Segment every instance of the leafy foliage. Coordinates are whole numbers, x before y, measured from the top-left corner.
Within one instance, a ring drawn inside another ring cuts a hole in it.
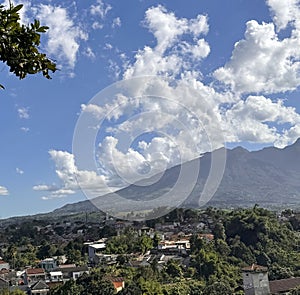
[[[21,79],[25,78],[29,74],[36,74],[41,72],[45,78],[50,79],[49,71],[55,72],[57,69],[56,64],[47,57],[46,54],[40,52],[39,49],[41,33],[45,33],[49,27],[42,26],[38,20],[35,20],[32,24],[26,25],[20,23],[20,16],[19,12],[23,6],[22,4],[14,6],[10,3],[10,7],[6,9],[3,5],[0,5],[0,60],[7,64],[11,72]]]

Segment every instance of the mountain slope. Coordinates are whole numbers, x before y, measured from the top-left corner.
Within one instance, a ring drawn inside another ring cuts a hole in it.
[[[226,150],[226,166],[222,180],[215,194],[207,205],[226,207],[252,206],[256,204],[270,208],[291,206],[300,208],[300,139],[296,143],[283,149],[279,149],[272,147],[266,148],[260,151],[250,152],[240,147],[230,150]],[[210,169],[212,153],[207,153],[200,158],[183,164],[182,166],[175,166],[165,171],[158,181],[148,186],[131,185],[128,187],[118,191],[118,195],[125,199],[149,201],[153,201],[156,207],[155,200],[160,196],[166,195],[174,186],[178,180],[181,171],[185,171],[178,190],[174,192],[174,206],[195,207],[199,207],[199,200]],[[55,211],[79,212],[79,210],[94,211],[96,206],[105,210],[113,207],[114,210],[125,210],[126,201],[119,200],[116,204],[112,204],[113,197],[112,193],[104,196],[94,199],[92,204],[88,201],[84,201],[79,203],[67,205]],[[176,198],[176,193],[185,194],[185,180],[187,184],[190,179],[194,177],[197,169],[194,170],[196,161],[200,161],[200,168],[195,187],[181,206]],[[131,210],[139,210],[139,207],[135,207]],[[147,182],[152,183],[151,178]]]

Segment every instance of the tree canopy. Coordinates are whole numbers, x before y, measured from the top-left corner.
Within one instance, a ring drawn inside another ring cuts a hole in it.
[[[53,73],[57,70],[55,62],[48,58],[45,53],[40,52],[39,47],[41,34],[46,32],[48,28],[47,26],[42,26],[38,20],[34,20],[32,24],[25,25],[20,22],[20,15],[19,13],[23,6],[22,4],[15,6],[10,3],[10,7],[6,8],[2,5],[0,5],[0,61],[6,63],[12,73],[21,79],[23,79],[29,74],[36,74],[41,72],[44,77],[48,79],[51,79],[49,72]],[[0,88],[4,88],[1,84]]]

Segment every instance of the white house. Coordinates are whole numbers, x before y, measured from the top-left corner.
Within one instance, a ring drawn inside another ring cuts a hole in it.
[[[99,243],[97,244],[92,244],[88,245],[88,251],[89,261],[94,262],[95,262],[95,257],[97,253],[101,253],[106,248],[106,244],[104,243]]]

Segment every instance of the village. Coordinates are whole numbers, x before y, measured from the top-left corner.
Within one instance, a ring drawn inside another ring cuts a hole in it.
[[[16,233],[25,228],[29,232],[24,232],[22,245],[12,245],[1,242],[0,275],[0,290],[12,292],[19,291],[29,294],[52,294],[51,292],[68,281],[75,281],[81,276],[90,274],[95,269],[100,268],[106,270],[102,277],[113,285],[115,292],[120,292],[129,282],[123,269],[132,269],[133,271],[143,269],[154,269],[159,273],[167,273],[171,278],[170,283],[192,279],[187,277],[187,273],[193,268],[198,269],[195,263],[195,248],[212,250],[224,237],[224,228],[220,223],[222,213],[218,210],[208,209],[200,213],[190,210],[177,209],[160,220],[141,222],[124,221],[106,216],[99,222],[89,221],[88,216],[75,222],[57,221],[49,224],[45,221],[16,224],[12,232]],[[283,277],[278,275],[279,280],[268,281],[268,267],[255,264],[257,260],[252,264],[247,264],[246,261],[238,266],[239,274],[234,294],[282,294],[300,286],[300,276]],[[25,235],[36,233],[32,238],[43,237],[41,246],[32,246],[30,239]],[[289,213],[276,216],[278,223],[286,222],[296,215]],[[215,270],[201,270],[203,276],[214,274]],[[34,261],[24,260],[30,250]],[[12,224],[3,231],[12,230]],[[45,243],[46,236],[49,243]]]

